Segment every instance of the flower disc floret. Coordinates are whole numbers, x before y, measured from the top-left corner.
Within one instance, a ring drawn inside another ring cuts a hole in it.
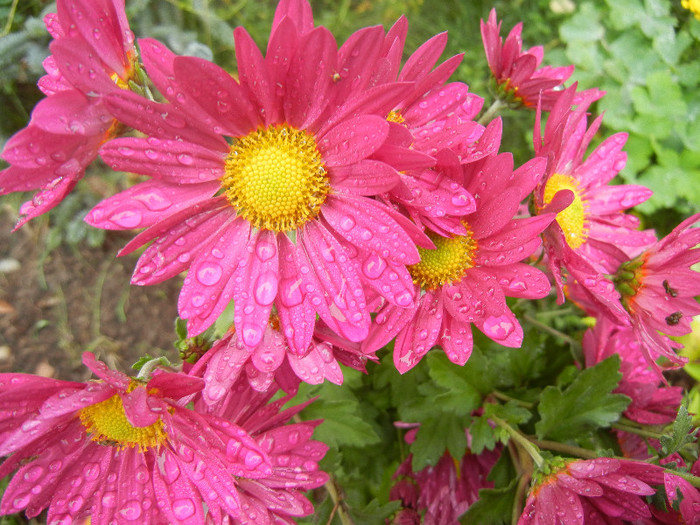
[[[121,397],[116,393],[115,395],[99,403],[85,407],[79,411],[79,417],[82,424],[90,435],[92,440],[100,444],[109,445],[122,449],[138,446],[140,451],[145,451],[151,448],[157,448],[166,441],[163,422],[160,418],[153,424],[143,427],[134,427],[129,421],[125,413]]]
[[[427,290],[432,290],[447,284],[457,283],[463,278],[466,270],[474,266],[474,259],[477,248],[477,243],[466,224],[467,230],[467,235],[448,238],[432,233],[428,233],[436,248],[428,249],[418,248],[421,261],[415,265],[410,266],[409,270],[415,283]]]
[[[545,204],[550,203],[556,193],[561,190],[571,190],[574,195],[574,200],[568,207],[557,214],[556,221],[564,232],[566,242],[572,249],[576,249],[585,243],[588,237],[588,229],[586,225],[586,217],[587,203],[579,183],[576,179],[571,176],[563,174],[555,173],[550,177],[545,186],[544,193],[544,200]]]
[[[295,129],[287,125],[278,125],[259,129],[234,141],[225,163],[225,174],[221,180],[228,202],[236,209],[238,214],[252,224],[255,228],[277,232],[293,230],[317,216],[330,190],[329,180],[313,135],[307,131]]]

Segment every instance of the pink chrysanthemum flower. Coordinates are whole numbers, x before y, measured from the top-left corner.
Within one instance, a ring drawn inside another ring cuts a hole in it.
[[[409,519],[419,517],[415,524],[422,523],[426,525],[455,525],[459,523],[458,519],[474,503],[478,500],[478,491],[483,488],[492,488],[494,484],[486,479],[489,473],[501,455],[500,450],[486,450],[477,455],[467,451],[460,461],[454,458],[446,451],[435,466],[428,466],[418,472],[413,472],[411,453],[400,465],[392,478],[396,481],[390,493],[390,500],[401,500],[403,511],[399,514],[406,523],[410,523]],[[411,428],[405,436],[406,443],[412,443],[419,428],[419,424],[396,422],[396,427]],[[472,437],[466,431],[468,443]],[[394,523],[404,523],[395,519]],[[419,520],[423,514],[423,521]]]
[[[649,523],[660,523],[668,525],[700,525],[700,491],[684,479],[668,472],[664,474],[664,487],[667,498],[667,508],[663,510],[657,508],[653,505],[648,506],[652,513],[658,521]],[[698,475],[694,471],[693,474]]]
[[[89,516],[93,525],[132,522],[147,524],[204,524],[207,514],[219,524],[223,515],[240,516],[238,523],[246,522],[247,485],[274,474],[275,468],[268,454],[269,445],[248,435],[258,427],[247,429],[215,416],[183,407],[203,385],[203,380],[183,374],[155,371],[152,379],[146,383],[110,370],[87,352],[82,360],[100,379],[86,383],[67,382],[21,374],[0,374],[0,409],[3,415],[0,427],[0,455],[9,456],[0,468],[3,477],[18,469],[3,496],[0,511],[5,514],[26,510],[28,516],[35,516],[48,506],[48,523],[63,523]]]
[[[121,229],[149,226],[122,251],[127,253],[156,238],[140,258],[132,282],[139,284],[157,283],[189,269],[178,303],[180,316],[188,320],[188,333],[196,335],[211,325],[233,298],[236,306],[234,325],[248,349],[259,346],[274,305],[291,348],[300,355],[309,347],[317,313],[332,330],[353,342],[366,338],[370,322],[360,264],[348,264],[349,254],[361,261],[381,260],[397,278],[371,276],[371,285],[390,302],[404,308],[413,304],[413,289],[406,265],[419,261],[416,243],[431,244],[409,220],[369,196],[388,191],[395,182],[393,162],[409,149],[391,145],[390,126],[384,117],[411,85],[402,82],[382,85],[383,98],[370,91],[349,97],[345,107],[335,107],[333,74],[338,54],[334,38],[325,27],[314,27],[308,2],[291,0],[279,3],[265,59],[243,28],[235,29],[239,82],[214,64],[194,57],[175,57],[156,41],[141,42],[142,58],[153,82],[171,101],[168,105],[151,102],[130,93],[110,94],[106,103],[121,120],[150,136],[113,140],[102,149],[102,157],[115,168],[149,175],[154,178],[102,202],[85,219],[99,227]]]
[[[231,515],[233,525],[257,525],[262,523],[295,525],[293,518],[313,514],[313,506],[302,493],[318,487],[328,482],[328,475],[319,470],[318,462],[323,458],[328,448],[324,443],[310,439],[319,421],[306,421],[287,424],[289,420],[309,403],[305,403],[281,411],[282,406],[289,402],[291,395],[269,403],[276,391],[259,392],[253,389],[245,378],[241,378],[222,401],[212,408],[200,395],[195,400],[195,408],[204,411],[209,411],[214,415],[245,429],[261,447],[272,467],[272,472],[263,477],[236,480],[241,506],[247,514]]]
[[[673,363],[681,365],[686,361],[675,353],[674,348],[681,348],[680,344],[663,335],[680,336],[690,333],[692,317],[700,313],[700,306],[695,298],[700,294],[700,275],[690,268],[700,261],[700,249],[696,249],[700,241],[700,228],[693,228],[700,220],[699,213],[682,222],[668,235],[633,259],[620,261],[614,279],[615,285],[622,297],[622,302],[631,319],[633,328],[645,358],[658,371],[656,359],[663,356]]]
[[[414,367],[435,344],[439,344],[452,362],[463,365],[471,354],[473,343],[470,325],[474,325],[491,339],[505,346],[518,347],[522,343],[523,333],[520,324],[506,303],[506,297],[539,298],[546,296],[551,288],[546,276],[539,270],[520,261],[530,256],[541,245],[540,234],[553,218],[553,214],[530,218],[515,218],[522,200],[529,195],[541,176],[545,165],[544,159],[535,159],[513,172],[513,160],[509,154],[502,154],[465,167],[463,186],[476,197],[477,209],[462,221],[468,235],[447,237],[429,234],[437,249],[419,249],[422,261],[409,267],[419,298],[414,308],[399,308],[386,303],[378,313],[369,336],[362,346],[368,350],[381,348],[395,337],[394,363],[401,374]]]
[[[577,281],[588,300],[621,324],[627,323],[627,315],[620,303],[619,295],[610,281],[603,276],[616,270],[616,258],[622,254],[635,255],[655,240],[653,231],[638,231],[639,219],[623,211],[649,199],[652,192],[645,187],[632,185],[607,185],[625,165],[627,155],[621,150],[627,139],[627,133],[618,133],[606,139],[584,160],[589,144],[601,124],[602,115],[587,128],[586,109],[599,95],[586,96],[573,111],[576,84],[563,92],[551,112],[542,137],[539,110],[533,138],[536,155],[548,159],[547,173],[535,191],[534,205],[537,211],[558,212],[556,219],[546,231],[543,240],[547,261],[547,265],[555,280],[560,302],[564,302],[564,288],[562,267],[566,269],[570,281]]]
[[[1,157],[12,165],[0,173],[0,195],[18,191],[40,189],[31,200],[22,205],[16,228],[56,206],[84,175],[85,169],[96,157],[101,145],[118,134],[121,129],[102,103],[100,95],[121,89],[128,89],[128,82],[134,78],[136,54],[125,13],[123,0],[58,0],[57,11],[46,16],[45,23],[54,40],[51,46],[52,55],[45,60],[44,66],[48,74],[39,80],[39,87],[47,96],[34,109],[29,126],[15,135],[5,145]]]
[[[524,510],[517,525],[557,525],[562,522],[568,525],[582,525],[590,523],[620,523],[624,520],[633,521],[652,517],[644,497],[653,495],[656,491],[650,486],[664,484],[664,469],[658,466],[637,461],[606,458],[566,461],[559,458],[551,466],[551,473],[541,475],[536,481],[533,489],[528,496]]]
[[[616,325],[603,316],[597,320],[596,326],[585,333],[582,341],[586,367],[590,367],[613,355],[619,355],[621,360],[620,370],[622,377],[615,392],[627,395],[632,401],[623,414],[627,418],[640,423],[649,425],[668,424],[674,420],[682,400],[682,388],[663,385],[657,373],[651,369],[643,354],[633,327]]]
[[[543,110],[550,111],[562,92],[558,90],[573,72],[575,66],[559,67],[539,67],[543,58],[543,46],[535,46],[526,51],[522,51],[522,22],[517,24],[509,33],[504,43],[500,35],[502,22],[497,20],[496,10],[492,8],[487,22],[480,21],[482,39],[488,63],[496,84],[496,90],[505,102],[519,104],[535,109],[540,101]]]
[[[341,338],[325,327],[323,322],[319,322],[310,344],[304,354],[297,354],[289,346],[280,330],[279,319],[272,315],[271,321],[265,330],[262,342],[254,349],[247,348],[233,330],[215,343],[198,361],[188,373],[203,377],[206,383],[202,393],[204,400],[209,404],[214,404],[222,400],[241,376],[246,377],[253,389],[263,392],[268,390],[273,381],[288,393],[296,393],[300,381],[312,384],[319,384],[326,380],[339,385],[344,381],[340,363],[365,372],[367,359],[375,357],[361,352],[358,343],[353,343]]]

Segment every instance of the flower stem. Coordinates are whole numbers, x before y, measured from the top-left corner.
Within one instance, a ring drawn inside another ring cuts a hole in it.
[[[574,347],[578,347],[579,345],[578,341],[577,341],[566,334],[539,321],[533,317],[527,314],[523,316],[524,319],[536,327],[549,333],[559,338],[568,343]]]
[[[485,125],[493,119],[497,115],[501,108],[507,105],[499,99],[496,99],[483,115],[479,118],[478,123],[482,125]]]
[[[506,394],[496,390],[491,393],[497,400],[508,402],[509,401],[513,401],[519,405],[525,408],[530,409],[534,408],[535,404],[517,399],[510,396]]]
[[[665,434],[634,426],[619,422],[611,424],[611,428],[644,437],[658,440],[661,437]]]
[[[329,480],[325,483],[324,487],[330,496],[334,504],[334,506],[343,525],[354,525],[354,523],[347,512],[347,511],[337,489],[334,477],[329,473]]]
[[[545,462],[543,458],[540,454],[538,448],[524,436],[519,432],[511,427],[507,422],[496,416],[490,416],[489,419],[508,432],[515,442],[522,448],[527,451],[532,458],[538,468],[542,468]]]
[[[575,456],[590,459],[594,459],[600,456],[594,451],[553,441],[545,440],[540,441],[533,438],[529,438],[531,442],[541,449],[545,449],[563,453],[571,456]]]

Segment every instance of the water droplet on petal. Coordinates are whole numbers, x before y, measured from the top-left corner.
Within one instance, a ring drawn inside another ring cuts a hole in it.
[[[211,286],[219,282],[223,274],[223,269],[218,263],[212,262],[205,262],[196,272],[197,281],[206,286]]]

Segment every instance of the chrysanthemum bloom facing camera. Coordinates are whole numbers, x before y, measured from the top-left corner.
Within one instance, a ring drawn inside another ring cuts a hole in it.
[[[62,523],[90,516],[92,524],[123,523],[156,524],[202,524],[209,518],[220,524],[223,515],[237,516],[239,523],[250,523],[243,493],[247,483],[272,475],[274,468],[267,452],[269,446],[251,437],[250,430],[215,416],[184,408],[183,404],[202,388],[203,380],[185,375],[157,371],[147,384],[110,370],[87,352],[82,360],[100,379],[87,383],[68,382],[20,374],[0,374],[0,408],[3,414],[0,430],[0,455],[10,455],[0,467],[0,477],[18,469],[3,496],[0,511],[4,514],[26,511],[27,517],[35,516],[48,507],[48,523]]]
[[[123,0],[57,0],[57,12],[46,16],[45,23],[54,40],[51,46],[52,55],[45,60],[44,66],[48,74],[39,80],[39,88],[48,96],[35,107],[29,126],[16,134],[6,144],[1,157],[12,165],[0,173],[0,195],[18,191],[39,190],[31,200],[21,206],[18,227],[57,205],[84,175],[85,169],[97,156],[100,145],[119,134],[121,128],[102,103],[101,96],[110,92],[129,88],[129,82],[135,78],[137,54],[133,44],[134,39],[126,19]]]
[[[273,469],[265,477],[236,479],[238,493],[242,508],[247,510],[247,515],[242,513],[231,515],[233,525],[283,524],[292,525],[296,523],[293,518],[312,514],[314,509],[303,493],[319,487],[328,481],[328,475],[320,470],[318,463],[324,456],[329,446],[311,439],[314,430],[320,421],[287,422],[310,402],[280,410],[292,397],[287,396],[270,403],[277,389],[260,392],[253,389],[245,378],[240,378],[222,401],[213,408],[199,395],[194,403],[196,409],[206,411],[246,430],[261,447]]]
[[[122,138],[103,147],[102,156],[114,168],[149,175],[153,178],[99,204],[86,219],[98,227],[121,229],[151,226],[124,248],[127,253],[151,240],[157,240],[142,254],[131,282],[138,284],[155,284],[189,269],[178,303],[180,316],[188,320],[188,332],[195,336],[213,323],[232,299],[235,303],[234,325],[243,343],[250,349],[260,344],[274,305],[290,347],[303,354],[311,341],[317,313],[332,330],[353,342],[366,338],[370,321],[361,274],[365,263],[392,267],[391,277],[368,273],[385,299],[401,308],[414,304],[412,280],[405,266],[419,261],[416,243],[429,247],[430,242],[411,222],[371,196],[387,191],[399,180],[392,163],[411,153],[407,147],[393,146],[386,114],[411,87],[411,83],[384,83],[375,90],[348,93],[345,104],[337,108],[333,94],[340,84],[333,81],[339,55],[334,38],[325,27],[314,27],[309,3],[289,0],[278,5],[265,58],[242,27],[235,30],[239,82],[213,63],[193,57],[176,57],[155,41],[141,41],[142,57],[152,80],[171,102],[159,105],[127,92],[108,96],[107,104],[121,120],[147,134],[148,138]],[[364,264],[348,264],[348,251]],[[424,155],[425,164],[434,162]]]
[[[537,158],[513,172],[513,160],[509,154],[503,154],[466,167],[462,184],[475,198],[477,210],[462,221],[467,235],[446,237],[429,233],[436,249],[420,249],[421,261],[409,268],[419,297],[416,307],[405,309],[386,303],[376,316],[369,336],[362,346],[368,350],[381,348],[395,337],[394,363],[401,374],[413,368],[434,345],[439,344],[452,362],[462,365],[469,359],[473,345],[471,323],[494,341],[506,346],[517,347],[522,343],[523,332],[520,324],[506,303],[506,297],[539,298],[546,296],[552,288],[546,276],[539,270],[520,261],[530,256],[542,244],[539,235],[553,219],[553,214],[530,218],[515,218],[522,200],[529,195],[543,173],[545,161]]]
[[[564,287],[563,268],[568,276],[567,284],[576,280],[587,300],[620,324],[628,323],[627,315],[620,303],[619,295],[606,275],[615,272],[618,257],[638,255],[642,249],[656,240],[652,231],[638,231],[639,221],[636,217],[623,211],[647,200],[653,193],[645,187],[633,185],[608,185],[625,165],[627,155],[622,150],[628,134],[619,133],[607,138],[584,160],[589,145],[603,119],[599,116],[588,128],[586,110],[599,95],[588,96],[572,110],[577,85],[573,85],[562,93],[547,121],[543,137],[541,133],[539,111],[534,131],[534,147],[537,155],[548,159],[547,172],[535,192],[534,206],[538,212],[558,212],[555,220],[545,233],[543,242],[547,258],[546,263],[555,280],[560,302],[564,302]]]
[[[480,21],[481,33],[487,60],[496,84],[496,91],[505,102],[519,104],[535,109],[540,101],[545,111],[550,111],[561,92],[557,90],[573,73],[574,66],[560,67],[539,67],[543,58],[543,46],[535,46],[526,51],[522,51],[522,23],[518,23],[509,33],[504,42],[501,38],[500,33],[502,21],[497,21],[496,11],[492,8],[487,22]]]
[[[610,518],[615,523],[651,518],[651,513],[644,498],[655,494],[656,490],[650,485],[661,485],[664,481],[664,469],[658,466],[637,461],[606,458],[567,461],[557,457],[549,467],[549,473],[539,475],[527,499],[524,510],[517,524],[557,525],[561,523],[568,525],[582,525],[590,523],[609,523]]]
[[[674,349],[683,346],[663,335],[680,336],[690,333],[692,318],[700,313],[700,306],[694,297],[700,295],[700,275],[690,267],[700,261],[700,228],[694,227],[700,220],[699,213],[682,222],[668,235],[633,259],[621,261],[614,277],[615,286],[622,296],[622,302],[631,319],[633,327],[647,361],[658,369],[656,361],[659,357],[666,357],[671,363],[683,364],[685,359],[677,355]]]

